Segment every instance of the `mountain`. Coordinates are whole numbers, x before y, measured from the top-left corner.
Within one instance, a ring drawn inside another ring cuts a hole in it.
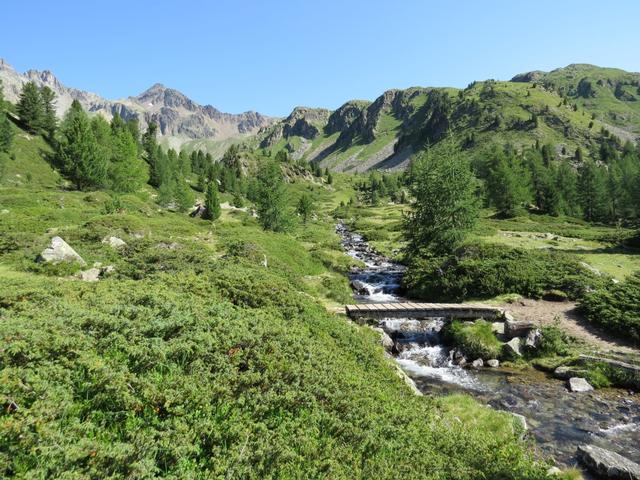
[[[251,111],[238,114],[224,113],[209,105],[201,106],[178,91],[157,83],[140,95],[120,100],[107,100],[96,94],[64,86],[51,71],[29,70],[22,75],[0,58],[0,79],[3,83],[5,98],[12,102],[17,102],[22,86],[29,81],[33,81],[40,86],[48,85],[56,94],[57,113],[60,117],[66,112],[74,99],[79,101],[87,111],[102,114],[109,120],[117,111],[124,119],[138,118],[143,129],[152,121],[157,123],[165,142],[175,146],[179,146],[193,139],[205,139],[220,141],[244,137],[257,133],[259,129],[272,124],[279,119]]]
[[[628,141],[637,142],[640,138],[640,74],[582,64],[576,64],[548,72],[534,71],[518,75],[509,81],[490,80],[472,83],[465,89],[416,87],[403,90],[389,90],[373,101],[349,101],[335,111],[298,107],[285,119],[261,130],[258,135],[261,147],[272,150],[287,149],[295,159],[304,159],[338,171],[364,171],[372,169],[400,169],[406,167],[412,155],[430,145],[437,144],[449,131],[464,152],[472,155],[494,144],[510,144],[517,148],[530,145],[536,142],[554,144],[558,158],[573,156],[577,147],[594,154],[610,132],[622,142]]]

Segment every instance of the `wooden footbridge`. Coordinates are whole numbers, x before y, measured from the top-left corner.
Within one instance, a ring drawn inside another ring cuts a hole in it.
[[[504,320],[510,319],[510,314],[501,308],[480,304],[445,304],[423,303],[373,303],[369,304],[345,305],[346,315],[355,320],[363,319],[392,318],[426,318],[469,319]]]

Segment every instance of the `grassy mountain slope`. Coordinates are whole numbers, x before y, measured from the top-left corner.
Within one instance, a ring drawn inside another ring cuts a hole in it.
[[[329,212],[340,198],[327,186],[299,181],[288,184],[292,198],[309,191],[319,207],[317,220],[288,234],[263,232],[249,213],[227,208],[215,223],[158,208],[151,187],[113,199],[108,191],[82,192],[66,190],[40,153],[49,149],[41,139],[18,133],[0,189],[0,394],[0,477],[14,478],[399,478],[469,479],[473,478],[544,479],[546,467],[533,461],[512,417],[457,396],[441,400],[415,396],[397,375],[372,332],[327,312],[324,303],[342,302],[349,291],[344,275],[353,260],[342,253]],[[41,265],[34,260],[53,235],[60,235],[88,261],[115,266],[115,272],[92,284],[73,277],[78,267]],[[101,242],[108,235],[120,236],[128,245],[119,251]]]
[[[319,115],[320,110],[298,108],[287,119],[261,132],[261,147],[273,150],[287,149],[293,155],[338,171],[363,171],[372,169],[405,168],[412,154],[440,141],[449,130],[462,149],[472,156],[490,145],[510,143],[517,148],[537,142],[555,144],[559,157],[570,157],[579,146],[586,152],[596,152],[602,138],[601,129],[607,129],[623,141],[640,139],[640,74],[585,65],[572,65],[548,73],[533,72],[516,76],[512,81],[494,81],[474,82],[464,90],[420,88],[387,91],[373,102],[349,102],[328,115]]]

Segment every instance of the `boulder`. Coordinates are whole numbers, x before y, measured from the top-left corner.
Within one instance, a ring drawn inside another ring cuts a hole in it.
[[[586,374],[586,370],[573,366],[559,366],[553,371],[554,377],[564,380],[568,380],[573,377],[580,377]]]
[[[588,383],[586,379],[579,377],[571,377],[568,381],[568,387],[571,392],[585,392],[593,390],[593,387]]]
[[[357,293],[361,295],[367,295],[369,292],[365,283],[359,280],[352,280],[351,283],[351,288]]]
[[[487,366],[492,367],[490,368],[495,368],[499,367],[500,363],[499,360],[495,359],[491,359],[486,362]]]
[[[73,262],[77,262],[86,267],[86,263],[80,255],[59,236],[55,236],[51,240],[50,246],[45,249],[39,256],[38,260],[50,263],[59,263],[64,261]]]
[[[505,321],[505,333],[508,338],[512,338],[527,335],[529,331],[535,329],[536,325],[534,322],[525,320],[516,320],[512,318],[507,317]]]
[[[542,339],[542,335],[539,329],[529,331],[525,340],[525,346],[531,349],[534,349],[538,347]]]
[[[484,365],[484,363],[482,359],[480,357],[472,362],[472,367],[478,369],[483,367]]]
[[[528,427],[526,417],[520,414],[511,412],[512,415],[520,426],[521,426],[524,431],[528,430]]]
[[[380,340],[381,344],[386,351],[391,351],[394,347],[394,343],[390,336],[381,328],[377,327],[374,327],[373,330],[377,332],[380,336]]]
[[[577,450],[578,458],[581,463],[591,472],[599,477],[603,478],[631,480],[640,480],[640,465],[614,452],[592,445],[580,445]]]
[[[79,272],[78,274],[79,278],[83,281],[90,282],[97,282],[99,279],[101,273],[101,269],[99,268],[94,267],[84,271]]]
[[[493,322],[492,325],[492,332],[496,334],[497,335],[503,335],[505,332],[505,323],[503,322]]]
[[[117,249],[127,246],[126,242],[119,238],[114,236],[106,236],[102,241],[103,244],[107,244],[111,247]]]
[[[506,356],[510,358],[518,357],[522,356],[520,349],[521,341],[522,340],[518,337],[513,338],[503,346],[504,351]]]
[[[562,475],[562,470],[554,465],[547,470],[547,476],[557,476]]]

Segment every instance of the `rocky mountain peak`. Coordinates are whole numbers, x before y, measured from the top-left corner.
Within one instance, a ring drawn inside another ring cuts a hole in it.
[[[251,112],[236,114],[223,113],[209,105],[203,106],[195,102],[181,92],[158,82],[140,94],[123,100],[108,100],[98,95],[63,85],[51,71],[30,70],[22,74],[16,71],[5,61],[0,58],[0,79],[3,83],[5,98],[12,103],[17,102],[23,85],[29,81],[33,81],[39,86],[49,86],[56,95],[57,114],[62,117],[74,100],[78,100],[87,111],[102,115],[109,119],[116,113],[126,119],[138,119],[143,130],[152,121],[158,124],[161,135],[171,138],[171,144],[177,147],[191,139],[202,139],[223,140],[229,138],[253,134],[262,128],[273,124],[278,119]]]

